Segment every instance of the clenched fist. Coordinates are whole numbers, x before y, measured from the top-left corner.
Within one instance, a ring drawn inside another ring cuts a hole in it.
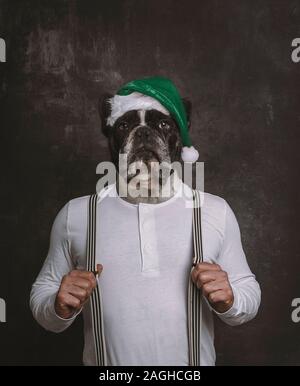
[[[68,319],[86,303],[97,283],[96,278],[93,272],[80,270],[73,270],[68,274],[63,277],[59,290],[56,297],[55,304],[55,311],[60,318]],[[98,275],[102,272],[103,266],[98,263],[97,268]]]
[[[223,313],[230,309],[233,304],[234,298],[233,292],[231,286],[229,282],[227,273],[221,269],[221,268],[218,264],[214,264],[203,262],[198,264],[192,269],[191,276],[193,281],[199,289],[201,288],[203,294],[208,300],[212,307],[219,313]]]

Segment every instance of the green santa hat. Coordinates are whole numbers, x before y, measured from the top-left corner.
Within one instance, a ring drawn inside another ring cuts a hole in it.
[[[149,77],[132,81],[122,86],[114,97],[110,99],[111,107],[111,114],[107,120],[107,124],[112,126],[116,120],[127,111],[134,109],[156,109],[168,115],[171,115],[176,121],[179,127],[183,145],[181,157],[184,162],[196,162],[199,156],[198,151],[191,145],[185,108],[179,93],[172,81],[167,78],[161,77]]]

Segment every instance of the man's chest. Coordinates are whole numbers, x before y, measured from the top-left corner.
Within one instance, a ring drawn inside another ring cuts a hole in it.
[[[101,202],[97,210],[96,255],[97,262],[101,263],[106,268],[122,275],[126,272],[154,276],[171,268],[183,269],[190,266],[193,255],[192,209],[188,208],[179,200],[170,205],[162,206],[140,204],[136,206],[124,204],[113,198],[109,198]],[[202,241],[205,261],[213,262],[217,260],[221,243],[221,238],[209,214],[202,210]],[[78,236],[73,238],[71,242],[71,251],[74,263],[81,268],[85,268],[86,242],[86,224],[84,220],[77,225],[74,234]]]

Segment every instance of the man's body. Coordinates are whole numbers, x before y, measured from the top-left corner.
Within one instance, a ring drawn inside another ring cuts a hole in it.
[[[193,255],[192,246],[192,209],[186,207],[184,197],[175,194],[171,199],[159,204],[132,204],[117,195],[115,184],[99,194],[97,225],[97,262],[104,267],[99,279],[103,296],[104,326],[109,364],[114,365],[188,365],[187,316],[187,282]],[[204,273],[202,279],[210,284],[212,288],[207,288],[208,293],[217,292],[215,286],[221,285],[221,280],[210,280],[211,272],[217,269],[216,263],[227,273],[234,296],[234,302],[227,312],[218,315],[224,322],[233,325],[244,323],[255,316],[260,302],[260,293],[259,286],[249,268],[241,244],[239,229],[234,215],[226,201],[219,197],[205,193],[202,209],[203,245],[204,262],[202,266]],[[85,270],[87,213],[88,196],[72,200],[60,211],[53,226],[48,256],[43,268],[33,287],[31,297],[31,307],[36,318],[44,328],[57,332],[63,331],[72,323],[76,315],[65,321],[55,313],[55,300],[60,292],[61,282],[64,276],[75,270]],[[204,300],[203,305],[203,321],[201,337],[201,365],[215,365],[215,352],[213,342],[213,308]],[[89,308],[83,307],[85,335],[84,364],[91,365],[95,363]],[[79,302],[71,312],[79,311],[83,303]],[[189,194],[190,188],[184,184],[185,191]],[[76,279],[82,284],[82,277]],[[226,291],[221,291],[224,297]],[[109,197],[113,193],[116,197]]]
[[[102,265],[97,280],[92,273],[85,271],[86,257],[88,196],[72,200],[65,205],[57,216],[52,229],[49,252],[45,263],[33,286],[31,294],[31,308],[37,321],[48,330],[59,332],[67,328],[83,310],[85,331],[84,364],[91,365],[96,363],[93,341],[93,334],[89,298],[99,279],[103,301],[104,331],[109,365],[189,365],[188,348],[187,297],[189,274],[203,295],[203,310],[200,339],[200,365],[214,365],[215,361],[213,322],[212,313],[216,313],[225,322],[231,325],[241,324],[251,319],[256,315],[260,302],[260,288],[247,263],[241,242],[239,227],[233,212],[225,200],[205,192],[201,210],[201,217],[204,261],[191,270],[191,265],[194,257],[192,227],[191,188],[175,177],[175,172],[167,179],[153,176],[149,170],[154,162],[164,166],[164,171],[172,170],[168,167],[181,159],[185,162],[195,162],[199,154],[191,145],[189,134],[191,104],[181,99],[174,84],[166,78],[152,77],[127,83],[114,97],[105,97],[101,106],[102,130],[108,138],[112,159],[120,177],[123,166],[128,172],[127,177],[117,179],[121,185],[128,187],[128,197],[121,197],[118,184],[111,184],[99,192],[97,206],[96,264]],[[169,196],[165,197],[162,188],[167,181],[172,181]],[[119,154],[126,154],[125,164],[118,165]],[[152,198],[152,182],[158,189],[158,195]],[[147,197],[135,196],[139,190],[148,193]],[[142,163],[146,167],[141,174],[136,167]]]

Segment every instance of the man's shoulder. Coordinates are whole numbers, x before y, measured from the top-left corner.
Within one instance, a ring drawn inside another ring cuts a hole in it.
[[[200,189],[193,189],[189,186],[186,184],[184,184],[184,192],[186,196],[190,199],[192,195],[192,191],[197,191],[200,193],[201,209],[208,210],[214,210],[219,212],[220,210],[224,210],[227,203],[227,201],[223,198],[222,197],[215,194],[210,193]]]
[[[78,211],[86,210],[91,195],[96,194],[96,191],[95,193],[83,196],[72,198],[74,199],[69,200],[67,204],[71,210]],[[112,184],[102,188],[98,193],[97,191],[97,201],[98,203],[105,197],[110,194],[110,193],[113,188],[114,184]]]
[[[213,224],[220,230],[224,233],[226,228],[226,227],[230,226],[237,227],[238,225],[237,219],[234,211],[231,206],[226,199],[220,196],[206,192],[202,192],[204,196],[203,204],[201,210],[205,218],[208,219]]]
[[[228,204],[226,200],[222,197],[218,195],[214,194],[208,192],[200,191],[201,201],[201,210],[203,218],[208,222],[215,228],[223,233],[225,226],[226,213]]]
[[[69,211],[70,209],[75,210],[81,210],[84,208],[86,208],[88,202],[91,195],[84,195],[86,196],[81,196],[73,198],[68,201]]]
[[[203,193],[203,207],[204,207],[217,210],[224,210],[225,206],[227,202],[226,201],[223,197],[207,192],[201,192],[202,195]]]

